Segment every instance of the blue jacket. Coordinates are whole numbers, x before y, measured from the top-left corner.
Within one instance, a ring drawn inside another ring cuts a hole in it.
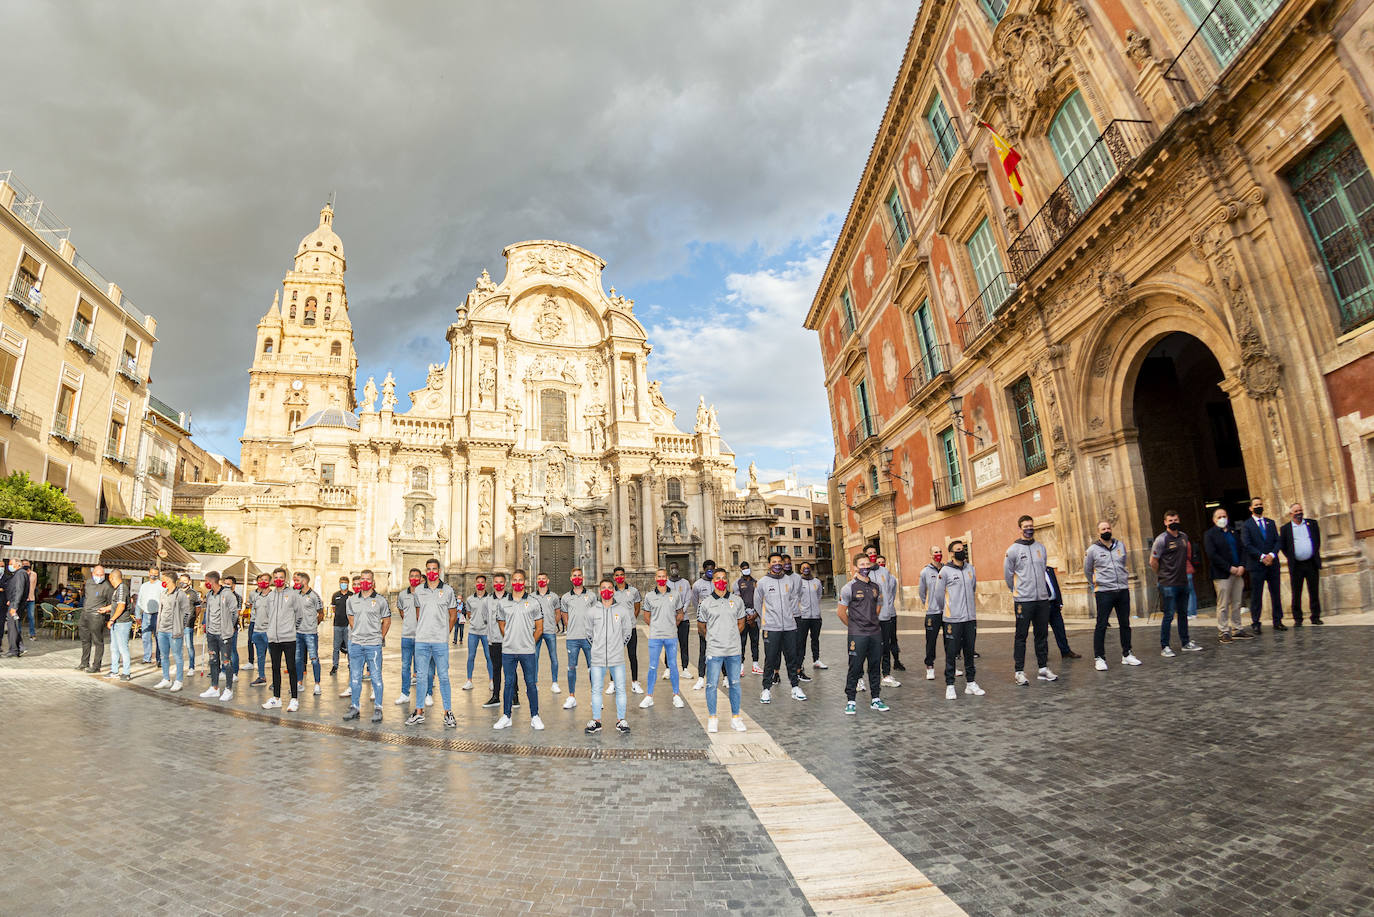
[[[1263,534],[1253,514],[1241,524],[1241,535],[1245,564],[1249,567],[1261,567],[1260,556],[1266,554],[1273,554],[1277,558],[1280,543],[1278,526],[1273,520],[1264,518],[1265,525]]]

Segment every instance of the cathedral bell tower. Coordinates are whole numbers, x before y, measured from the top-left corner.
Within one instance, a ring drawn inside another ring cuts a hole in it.
[[[334,231],[332,203],[321,209],[319,224],[298,246],[292,270],[288,272],[266,315],[258,322],[254,358],[250,369],[249,400],[242,443],[242,468],[252,479],[278,482],[286,478],[286,465],[296,428],[314,413],[329,408],[352,412],[355,406],[356,359],[344,279],[346,263],[342,241]]]

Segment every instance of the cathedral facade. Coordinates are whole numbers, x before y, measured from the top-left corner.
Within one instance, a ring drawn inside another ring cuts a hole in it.
[[[566,588],[570,569],[580,565],[590,579],[621,565],[638,577],[674,561],[688,574],[708,558],[724,563],[761,559],[771,518],[755,488],[737,500],[735,457],[722,440],[713,407],[699,401],[690,432],[684,432],[646,367],[651,347],[629,299],[601,288],[602,258],[574,245],[553,241],[525,241],[505,248],[506,274],[498,283],[484,271],[446,329],[447,361],[429,364],[425,383],[401,405],[392,374],[365,382],[360,403],[356,399],[356,361],[344,279],[345,255],[327,206],[315,231],[305,238],[270,310],[258,325],[241,459],[249,483],[185,486],[177,490],[176,511],[199,515],[226,534],[235,553],[309,572],[327,584],[333,576],[369,567],[393,587],[429,556],[441,559],[451,582],[466,587],[475,573],[522,568],[547,572],[555,588]]]

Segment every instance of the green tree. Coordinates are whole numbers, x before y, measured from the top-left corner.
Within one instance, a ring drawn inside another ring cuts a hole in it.
[[[111,518],[107,520],[108,524],[125,525],[154,526],[169,530],[171,538],[180,544],[188,551],[200,553],[226,553],[229,549],[229,541],[221,532],[206,523],[203,517],[187,517],[161,513],[138,520],[123,518]]]
[[[26,471],[18,471],[0,479],[0,518],[78,523],[83,523],[82,516],[70,498],[54,485],[32,481]]]

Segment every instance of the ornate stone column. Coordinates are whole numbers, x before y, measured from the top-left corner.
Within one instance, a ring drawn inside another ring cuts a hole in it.
[[[471,568],[478,564],[479,534],[478,505],[478,491],[480,486],[472,469],[468,467],[463,473],[466,509],[460,535],[454,535],[461,541],[460,555],[465,566]]]
[[[645,569],[654,569],[657,565],[656,532],[652,502],[652,475],[647,474],[640,477],[640,521],[642,541],[642,562]]]
[[[616,560],[616,564],[627,565],[631,555],[630,544],[630,533],[629,488],[633,483],[622,476],[618,476],[616,480],[616,500],[615,515],[618,532],[617,545],[618,556]]]

